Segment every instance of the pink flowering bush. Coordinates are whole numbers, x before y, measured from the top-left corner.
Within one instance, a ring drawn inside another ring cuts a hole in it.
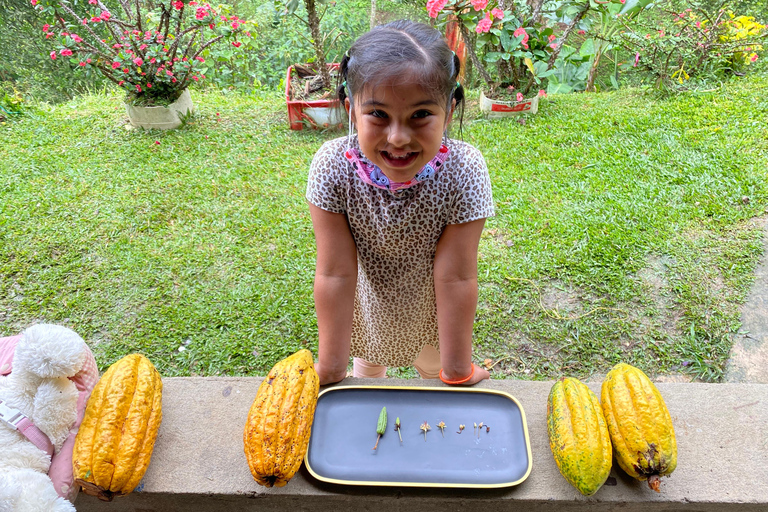
[[[501,3],[495,0],[427,0],[426,5],[428,15],[443,24],[453,21],[458,22],[474,67],[483,79],[490,90],[490,95],[511,94],[514,99],[526,93],[555,71],[551,68],[550,57],[556,50],[559,38],[538,13],[531,13],[528,4],[522,1]]]
[[[695,7],[679,10],[665,9],[663,16],[652,24],[639,21],[626,25],[619,35],[619,42],[632,56],[632,68],[639,70],[652,80],[655,88],[664,91],[685,91],[712,78],[718,79],[729,74],[743,75],[759,58],[765,47],[765,42],[768,37],[768,24],[749,16],[738,15],[725,8],[710,10]]]
[[[51,59],[68,58],[73,67],[87,73],[98,72],[128,93],[128,102],[144,105],[166,105],[174,102],[190,84],[205,79],[206,66],[203,51],[215,44],[228,41],[236,48],[240,46],[239,36],[247,31],[249,23],[230,13],[228,8],[195,1],[171,0],[119,0],[122,13],[113,12],[100,0],[31,0],[32,5],[48,20],[43,29],[46,39],[50,39],[55,46],[50,55]]]

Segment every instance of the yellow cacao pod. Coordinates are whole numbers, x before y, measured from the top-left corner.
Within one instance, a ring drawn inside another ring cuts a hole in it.
[[[76,483],[82,487],[84,492],[109,502],[116,496],[128,494],[138,485],[149,464],[161,419],[162,380],[156,369],[145,356],[138,354],[129,354],[111,365],[96,384],[87,403],[83,419],[76,436],[73,452],[73,471]]]
[[[660,476],[670,475],[677,466],[677,450],[676,439],[670,414],[658,389],[642,371],[628,364],[620,363],[611,370],[602,384],[601,401],[617,461],[622,469],[634,478],[643,481],[647,480],[653,490],[660,492]]]
[[[552,387],[549,395],[547,407],[547,419],[550,447],[559,470],[566,480],[585,496],[593,495],[608,478],[612,463],[612,454],[611,443],[606,423],[598,398],[585,384],[574,378],[561,378]]]
[[[309,350],[303,349],[276,364],[261,384],[249,411],[244,430],[244,451],[253,477],[260,484],[267,487],[282,487],[290,480],[299,468],[306,452],[309,440],[319,388],[319,378],[314,369],[312,354]]]

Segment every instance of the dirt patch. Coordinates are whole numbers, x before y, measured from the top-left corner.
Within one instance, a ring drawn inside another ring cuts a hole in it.
[[[670,270],[675,264],[674,259],[668,256],[660,255],[649,255],[647,265],[636,274],[648,292],[648,298],[652,304],[653,309],[658,313],[652,318],[658,318],[659,327],[664,331],[675,335],[680,334],[679,323],[683,316],[683,312],[676,304],[671,294],[669,279]],[[646,316],[642,316],[638,319],[647,331],[653,327],[652,319]]]
[[[541,291],[541,304],[546,311],[552,316],[565,318],[578,315],[581,310],[581,303],[579,290],[569,288],[558,279],[547,284]]]

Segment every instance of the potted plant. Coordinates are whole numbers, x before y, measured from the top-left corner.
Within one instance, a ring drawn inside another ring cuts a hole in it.
[[[145,128],[170,129],[178,127],[194,108],[187,88],[190,84],[204,79],[207,67],[201,53],[210,46],[228,38],[235,47],[241,46],[238,36],[246,29],[247,22],[231,14],[227,7],[182,0],[119,0],[122,13],[114,13],[100,0],[83,1],[76,4],[63,0],[31,0],[32,4],[51,21],[43,27],[46,37],[57,42],[55,49],[49,54],[51,59],[68,58],[73,67],[85,73],[100,73],[126,92],[126,109],[132,125]]]
[[[439,24],[455,21],[458,25],[472,65],[485,83],[485,88],[480,95],[480,108],[492,117],[505,117],[525,112],[537,113],[539,97],[546,95],[541,81],[555,72],[553,66],[563,43],[578,22],[581,16],[571,20],[558,36],[542,15],[543,1],[513,3],[500,0],[429,0],[426,5],[429,16],[437,19]],[[529,94],[533,90],[538,90],[538,94]],[[588,1],[585,10],[590,7]]]
[[[286,103],[291,130],[301,130],[306,126],[313,128],[342,128],[344,120],[344,112],[338,100],[334,95],[332,75],[338,68],[338,63],[326,63],[326,49],[340,35],[337,28],[326,34],[321,34],[320,23],[327,9],[318,15],[317,6],[326,2],[322,0],[303,0],[307,15],[306,20],[296,13],[300,0],[285,0],[285,14],[297,17],[307,28],[310,34],[309,40],[314,50],[314,62],[305,64],[294,64],[288,68],[285,84]]]

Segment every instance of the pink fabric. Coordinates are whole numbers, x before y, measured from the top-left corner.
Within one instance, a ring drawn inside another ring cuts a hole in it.
[[[77,403],[77,416],[68,437],[64,442],[60,450],[52,456],[49,474],[57,494],[73,503],[80,488],[74,484],[74,478],[72,468],[72,458],[75,436],[83,418],[88,398],[93,388],[100,378],[95,358],[90,350],[86,345],[86,356],[81,370],[70,379],[75,385],[79,393]],[[0,338],[0,375],[6,375],[11,372],[13,355],[18,342],[22,337],[22,333],[15,336]],[[35,427],[31,427],[45,438],[46,443],[50,445],[50,440]],[[28,428],[24,433],[28,438],[32,429]],[[38,442],[31,438],[35,445],[45,450]]]
[[[75,385],[79,392],[77,404],[77,418],[59,452],[53,456],[49,470],[49,475],[59,496],[74,502],[80,487],[74,485],[74,478],[72,466],[72,455],[76,433],[82,421],[87,402],[91,392],[99,378],[98,368],[94,357],[91,351],[87,349],[85,361],[80,371],[75,376],[70,378]]]
[[[430,345],[425,345],[418,357],[413,363],[413,365],[423,379],[437,379],[441,368],[440,355],[438,351]],[[353,376],[359,378],[384,378],[386,375],[386,366],[368,362],[361,358],[353,358]]]
[[[15,348],[22,336],[21,334],[13,336],[0,338],[0,375],[7,375],[11,373],[13,356],[15,351]]]
[[[48,436],[38,429],[30,419],[25,417],[25,418],[17,424],[17,429],[35,445],[35,446],[44,451],[50,456],[52,456],[54,452],[54,448]]]

